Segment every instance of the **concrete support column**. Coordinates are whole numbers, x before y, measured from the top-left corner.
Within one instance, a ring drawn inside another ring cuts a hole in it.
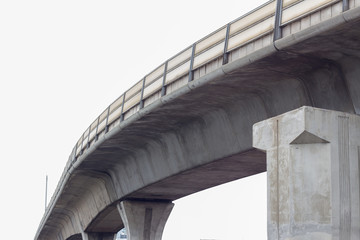
[[[82,239],[85,240],[115,240],[116,238],[116,233],[83,233],[82,235]]]
[[[127,200],[119,203],[118,205],[118,209],[124,224],[127,232],[127,236],[128,240],[161,240],[164,227],[174,205],[173,203],[169,202],[142,201]]]
[[[359,172],[360,166],[359,162],[360,150],[360,116],[308,107],[301,108],[261,122],[254,125],[253,130],[253,147],[266,151],[267,161],[268,189],[268,240],[356,240],[360,239],[360,183]]]

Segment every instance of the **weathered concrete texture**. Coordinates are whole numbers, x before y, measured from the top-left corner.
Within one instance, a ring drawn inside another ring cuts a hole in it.
[[[174,205],[173,203],[169,202],[141,201],[127,200],[119,203],[118,206],[119,211],[126,228],[127,232],[127,240],[161,240],[164,227]]]
[[[268,240],[279,240],[328,240],[332,239],[349,240],[360,240],[360,196],[359,187],[360,121],[360,116],[339,112],[308,107],[301,108],[261,122],[254,125],[253,130],[253,146],[266,151],[268,179]]]
[[[117,232],[121,229],[125,227],[122,221],[116,205],[118,204],[114,204],[109,206],[96,217],[86,229],[87,232]]]
[[[226,182],[261,172],[266,170],[265,156],[252,148],[252,124],[270,118],[305,105],[339,111],[360,114],[360,83],[359,79],[360,51],[360,7],[343,13],[333,18],[296,33],[275,41],[272,45],[262,48],[216,69],[153,102],[118,124],[111,125],[108,133],[104,133],[77,158],[70,159],[54,196],[35,236],[37,240],[64,239],[83,232],[114,232],[120,230],[124,225],[115,207],[117,202],[129,199],[172,201],[198,191]]]
[[[140,136],[133,132],[127,141],[122,135],[112,137],[107,144],[102,146],[84,162],[78,168],[83,171],[75,170],[74,174],[81,173],[85,170],[107,172],[113,181],[104,178],[105,186],[113,185],[118,199],[152,199],[171,201],[192,193],[226,182],[262,172],[266,170],[265,156],[251,147],[251,124],[267,117],[262,102],[258,97],[249,95],[247,101],[229,106],[223,109],[205,114],[200,118],[186,123],[179,129],[160,134],[145,136]],[[82,204],[82,212],[89,215],[82,218],[82,225],[86,231],[101,231],[106,227],[110,229],[120,229],[121,221],[114,221],[105,226],[98,218],[105,219],[110,212],[102,215],[103,205],[110,196],[93,195],[88,201],[93,204],[86,204],[80,201],[73,201]],[[129,145],[133,138],[138,140],[136,144],[143,143],[139,148],[131,149]],[[92,219],[91,213],[99,210],[99,215]],[[103,194],[108,194],[113,192],[103,190]],[[142,134],[146,131],[139,124]],[[146,125],[146,118],[142,120]],[[159,122],[160,127],[164,125]]]

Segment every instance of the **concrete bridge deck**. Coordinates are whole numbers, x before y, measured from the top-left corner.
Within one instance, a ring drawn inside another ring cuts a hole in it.
[[[83,232],[112,234],[120,230],[124,225],[116,205],[121,201],[131,199],[164,202],[169,202],[204,189],[247,176],[266,171],[265,154],[252,148],[252,125],[257,122],[305,105],[344,112],[359,114],[360,110],[360,43],[360,1],[309,1],[283,0],[281,8],[277,8],[277,1],[270,1],[244,16],[226,25],[164,63],[122,95],[91,124],[78,141],[70,157],[56,191],[41,222],[35,239],[77,239]]]

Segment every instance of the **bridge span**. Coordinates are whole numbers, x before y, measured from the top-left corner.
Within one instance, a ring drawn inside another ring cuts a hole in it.
[[[359,185],[359,165],[351,156],[344,166],[332,158],[330,167],[306,165],[306,169],[317,169],[309,179],[299,163],[297,174],[288,170],[289,178],[283,177],[281,167],[273,167],[274,160],[279,161],[283,155],[291,163],[294,156],[281,153],[283,133],[279,133],[279,127],[268,130],[267,126],[289,126],[294,129],[299,129],[299,136],[290,131],[296,144],[324,144],[333,141],[335,133],[330,134],[335,128],[328,121],[333,118],[336,110],[344,118],[354,119],[360,111],[360,0],[279,0],[268,2],[210,34],[163,63],[115,100],[87,129],[76,144],[65,167],[63,174],[36,233],[35,240],[112,239],[119,230],[126,226],[131,239],[161,239],[162,231],[173,206],[172,201],[207,188],[268,170],[268,179],[273,185],[268,186],[268,239],[359,239],[360,234]],[[342,129],[343,142],[348,143],[349,128],[354,134],[360,127],[352,127],[353,122],[340,121],[335,129]],[[351,155],[347,150],[358,143],[352,139],[350,144],[336,145],[340,152],[340,162]],[[304,149],[299,156],[307,156],[315,151],[319,159],[326,150]],[[299,188],[310,188],[302,194],[309,194],[315,198],[305,198],[295,194]],[[336,171],[342,176],[351,170],[351,176],[337,184]],[[299,179],[318,180],[322,185],[312,188],[310,183]],[[294,208],[303,213],[298,219],[292,212]],[[254,148],[253,146],[253,124],[270,118],[274,118],[254,126]],[[317,204],[302,205],[297,203],[312,200]],[[283,119],[295,119],[291,124],[283,125]],[[302,105],[324,109],[309,110]],[[273,117],[300,108],[278,118]],[[305,121],[296,121],[297,116]],[[285,196],[284,202],[277,200]]]

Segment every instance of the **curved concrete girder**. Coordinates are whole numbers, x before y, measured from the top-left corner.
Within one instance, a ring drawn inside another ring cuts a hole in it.
[[[62,198],[59,202],[59,207],[54,209],[54,219],[62,219],[66,215],[70,218],[74,218],[74,221],[68,221],[74,225],[75,223],[79,226],[73,227],[75,226],[64,227],[61,229],[67,229],[67,231],[61,234],[64,239],[76,233],[81,233],[86,228],[88,223],[83,224],[83,222],[78,219],[85,219],[84,215],[76,216],[82,213],[90,214],[89,219],[95,218],[95,216],[91,215],[91,210],[93,213],[95,209],[97,215],[99,210],[105,208],[108,204],[116,199],[113,194],[114,192],[111,181],[109,183],[109,176],[104,173],[96,172],[87,172],[82,175],[79,173],[76,183],[72,182],[73,190],[69,192],[65,189],[65,196],[68,195],[68,198]],[[53,222],[50,217],[48,221]],[[85,202],[80,199],[86,199]],[[113,192],[109,194],[110,190]],[[67,220],[62,222],[68,222]],[[70,217],[70,212],[72,213]]]
[[[61,212],[57,212],[56,214],[57,218],[61,223],[62,226],[65,226],[60,230],[61,231],[57,234],[63,238],[61,239],[66,239],[67,237],[75,234],[78,233],[78,229],[75,229],[73,224],[71,218],[65,214]],[[58,222],[57,224],[59,224]]]
[[[336,110],[342,110],[351,113],[355,113],[354,106],[350,95],[348,90],[346,81],[344,78],[344,72],[339,65],[333,62],[329,62],[311,74],[304,75],[302,78],[307,86],[312,97],[315,106],[321,108]]]
[[[74,180],[75,178],[75,173],[64,188],[63,193],[63,197],[58,201],[58,205],[62,207],[66,206],[70,208],[74,209],[74,211],[77,211],[76,208],[79,201],[85,195],[91,194],[91,192],[89,188],[91,188],[91,186],[86,186],[86,183],[88,183],[88,178],[86,177],[76,176],[76,180]],[[70,188],[67,186],[71,185],[72,187]]]
[[[59,236],[58,235],[60,230],[58,225],[53,225],[49,223],[48,223],[44,226],[44,230],[41,234],[38,239],[43,240],[54,239],[58,239]]]
[[[68,204],[66,205],[60,205],[56,208],[53,209],[58,209],[58,213],[54,212],[54,215],[62,215],[65,213],[69,213],[69,212],[73,213],[74,219],[74,223],[78,224],[77,225],[76,230],[75,228],[73,234],[67,234],[64,236],[68,237],[74,234],[75,233],[81,233],[84,229],[82,225],[81,216],[79,216],[80,210],[79,212],[78,204],[82,203],[82,198],[80,197],[85,197],[91,195],[91,194],[90,190],[83,188],[80,191],[79,187],[74,189],[77,190],[81,193],[78,196],[74,196],[68,193],[67,194],[69,198],[70,196],[70,201],[64,201]],[[50,216],[48,220],[48,221],[52,223],[52,219]],[[64,204],[64,203],[65,202],[61,203]],[[90,200],[92,199],[91,197]]]
[[[46,226],[45,224],[42,232],[41,235],[40,234],[38,238],[39,240],[56,239],[56,236],[53,235],[56,235],[58,228],[58,226],[51,226],[48,224],[46,224]]]
[[[107,197],[106,199],[106,193],[102,187],[100,186],[93,185],[94,188],[90,189],[88,193],[79,201],[77,206],[79,213],[80,222],[83,229],[85,229],[88,225],[96,216],[99,212],[100,211],[111,203]]]
[[[358,94],[360,91],[360,59],[359,57],[352,57],[348,56],[350,57],[343,58],[338,62],[341,66],[342,71],[347,87],[350,96],[355,110],[355,113],[360,114],[360,94]]]
[[[102,211],[98,214],[85,230],[87,232],[110,232],[108,233],[116,232],[120,231],[124,226],[124,225],[117,208],[115,203],[114,205],[108,206]]]
[[[146,184],[148,185],[173,175],[210,162],[214,160],[219,159],[251,149],[250,144],[242,139],[251,138],[251,124],[257,120],[266,117],[262,104],[258,99],[252,99],[251,104],[239,103],[232,107],[237,108],[230,115],[228,110],[220,110],[208,114],[197,120],[191,122],[184,128],[164,134],[160,137],[148,142],[142,149],[138,149],[137,153],[129,157],[121,159],[121,156],[115,155],[109,159],[120,159],[110,172],[113,177],[116,189],[119,196],[124,196],[142,188]]]
[[[127,233],[127,238],[130,240],[161,240],[164,227],[174,205],[173,203],[169,202],[136,201],[130,200],[120,202],[117,206],[126,227]]]
[[[275,80],[270,84],[259,84],[259,87],[255,91],[258,97],[262,99],[264,106],[266,110],[267,116],[271,117],[290,110],[305,105],[312,106],[311,97],[306,88],[300,80],[293,78],[289,78],[285,80]],[[284,104],[284,99],[292,99],[291,101],[287,101]]]
[[[82,229],[85,229],[86,231],[105,232],[117,232],[122,225],[121,219],[116,209],[115,214],[113,213],[112,208],[110,204],[116,201],[118,198],[115,191],[113,181],[110,175],[104,172],[92,171],[77,171],[76,174],[78,174],[82,177],[86,176],[87,180],[92,184],[89,185],[93,186],[89,190],[88,194],[90,194],[93,201],[92,204],[82,202],[77,205],[77,207],[82,209],[81,211],[88,214],[92,213],[92,211],[96,210],[96,217],[91,217],[93,221],[90,222],[82,221]],[[110,221],[106,221],[106,218],[110,218]]]
[[[76,189],[72,191],[65,189],[65,192],[69,192],[69,195],[76,198],[80,197],[81,199],[82,194],[90,194],[97,188],[102,189],[103,195],[102,197],[106,197],[108,199],[106,200],[111,202],[117,199],[111,180],[107,174],[105,173],[93,171],[85,171],[77,170],[73,172],[74,177],[70,181],[71,186],[74,186]],[[97,190],[94,191],[97,192]]]
[[[79,217],[74,211],[67,208],[54,208],[55,213],[59,216],[64,216],[63,220],[64,219],[70,219],[67,221],[68,225],[71,224],[71,226],[69,226],[66,232],[62,231],[61,233],[63,238],[66,239],[74,235],[79,234],[83,231],[81,227]]]
[[[54,228],[58,230],[54,233],[58,236],[62,236],[61,232],[63,231],[66,225],[65,226],[61,220],[62,219],[58,217],[60,216],[55,216],[51,219],[50,220],[48,224],[47,222],[47,226],[51,227],[49,228]],[[65,230],[66,232],[66,229]]]
[[[221,142],[226,140],[228,144],[222,145],[224,151],[238,153],[242,138],[240,135],[245,136],[245,129],[247,138],[251,138],[251,123],[247,126],[239,126],[239,118],[246,116],[245,122],[248,122],[251,117],[255,121],[266,116],[264,112],[259,110],[263,108],[261,102],[257,99],[248,104],[240,103],[236,105],[238,116],[235,116],[235,110],[231,118],[225,110],[218,110],[222,113],[212,114],[208,114],[208,118],[199,121],[194,125],[190,125],[189,129],[181,133],[173,132],[163,134],[163,138],[155,139],[149,142],[144,149],[139,149],[136,155],[129,158],[119,161],[117,157],[112,157],[108,159],[115,166],[112,170],[108,170],[111,174],[117,191],[117,195],[125,196],[126,192],[132,192],[137,188],[142,188],[141,186],[147,182],[157,182],[162,178],[167,178],[163,174],[170,176],[178,171],[182,172],[191,168],[195,165],[201,165],[207,161],[210,156],[214,158],[218,157],[219,153],[209,151],[206,156],[202,156],[200,163],[195,159],[191,159],[196,155],[203,155],[209,149],[215,150],[220,148],[214,146],[218,144],[215,139],[224,138]],[[192,134],[191,136],[196,137],[197,133],[208,127],[213,130],[208,130],[205,137],[203,134],[204,140],[199,141],[208,145],[207,148],[204,144],[201,151],[195,146],[188,142],[190,139],[186,134]],[[149,197],[175,199],[204,188],[194,185],[190,188],[186,189],[177,192],[173,191],[174,195],[170,196],[149,195]],[[235,128],[230,127],[214,130],[214,127],[210,128],[209,125],[223,124],[225,126],[231,125]],[[97,221],[97,217],[101,216],[101,212],[89,225],[83,224],[93,231],[98,231],[92,223]],[[160,165],[166,166],[166,171],[156,168]],[[92,165],[83,164],[84,169],[89,169]],[[245,145],[241,147],[246,151],[250,146]],[[174,189],[181,189],[181,186],[177,185]],[[233,132],[240,133],[236,138]],[[135,175],[139,177],[137,181],[134,179]],[[260,173],[266,169],[261,168]],[[238,178],[232,177],[231,181]],[[259,165],[265,165],[262,161]],[[104,172],[105,169],[98,169]],[[187,155],[183,153],[188,151]]]
[[[76,182],[73,177],[70,181],[70,183],[72,186],[72,190],[70,191],[65,188],[64,192],[68,197],[61,200],[59,204],[70,208],[79,215],[81,229],[85,229],[87,226],[87,221],[84,225],[83,221],[87,218],[91,219],[95,217],[99,210],[107,206],[115,200],[116,198],[113,193],[114,193],[112,185],[107,175],[102,173],[96,172],[83,172],[75,171],[73,176],[76,176]],[[86,213],[85,217],[82,213]],[[86,200],[84,203],[84,198]],[[111,189],[112,193],[110,191]]]
[[[301,73],[300,74],[292,73],[293,77],[287,79],[280,73],[278,73],[279,79],[275,80],[268,84],[258,84],[257,95],[262,98],[267,109],[268,114],[272,117],[287,111],[303,106],[303,105],[312,106],[335,110],[341,110],[353,113],[355,112],[353,102],[348,92],[348,86],[347,81],[344,76],[344,71],[336,62],[328,61],[309,72]],[[291,99],[292,104],[290,103],[286,105],[283,104],[284,99]],[[284,73],[285,77],[288,73]]]

